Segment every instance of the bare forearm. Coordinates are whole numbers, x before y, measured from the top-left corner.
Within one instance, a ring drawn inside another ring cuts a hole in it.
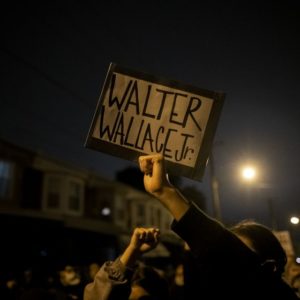
[[[133,268],[136,264],[137,260],[145,253],[155,248],[159,241],[160,232],[158,228],[140,228],[136,227],[133,233],[129,244],[123,253],[120,258],[121,263],[127,268]]]
[[[186,213],[190,206],[190,204],[184,197],[175,187],[171,186],[167,186],[162,189],[159,193],[155,193],[153,194],[169,211],[177,221]]]
[[[133,268],[135,266],[136,262],[140,257],[140,255],[133,247],[129,246],[125,249],[125,250],[123,254],[121,255],[120,260],[124,266],[125,267],[129,268]]]
[[[181,193],[170,183],[166,171],[164,163],[164,157],[160,154],[155,155],[143,156],[139,156],[139,163],[141,171],[144,173],[144,182],[145,190],[151,194],[159,200],[170,212],[177,221],[186,213],[190,206],[189,202],[185,199]]]

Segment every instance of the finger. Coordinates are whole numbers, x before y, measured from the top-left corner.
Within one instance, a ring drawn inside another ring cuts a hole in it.
[[[139,163],[140,169],[143,173],[148,174],[152,174],[153,167],[152,162],[152,156],[140,156],[139,159]]]
[[[154,232],[155,237],[156,236],[160,236],[160,230],[159,229],[155,229]]]
[[[143,230],[141,229],[139,233],[139,239],[143,241],[145,240],[146,236],[146,234],[145,230]]]
[[[145,242],[146,242],[150,241],[151,237],[151,233],[150,235],[149,231],[145,231]]]
[[[160,232],[158,231],[157,230],[154,234],[154,238],[157,244],[160,240]]]
[[[151,228],[147,231],[146,242],[152,243],[156,243],[158,239],[159,234],[159,230],[155,228]]]
[[[143,229],[138,227],[134,229],[134,231],[133,235],[136,235],[138,237],[143,231]]]
[[[134,234],[133,235],[137,241],[143,242],[145,238],[145,229],[143,228],[137,228],[134,230]]]
[[[150,228],[149,231],[150,231],[152,235],[159,233],[161,231],[157,228]]]

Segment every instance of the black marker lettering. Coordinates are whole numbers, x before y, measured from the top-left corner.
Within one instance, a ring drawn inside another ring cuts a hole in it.
[[[147,94],[145,100],[145,106],[144,104],[142,115],[147,117],[154,118],[155,118],[155,115],[150,114],[146,112],[148,105],[149,100],[152,87],[151,85],[148,85]]]
[[[165,141],[164,147],[163,154],[165,157],[172,158],[172,155],[167,154],[167,152],[172,152],[170,151],[172,150],[167,148],[168,142],[172,131],[173,132],[177,132],[177,130],[175,129],[170,129],[172,128],[168,129],[166,136]]]
[[[156,89],[156,91],[161,93],[163,94],[160,107],[159,111],[156,118],[158,120],[162,119],[161,118],[162,113],[165,103],[165,102],[167,95],[171,95],[175,93],[171,92],[170,92],[159,89]]]
[[[124,145],[133,147],[135,145],[133,144],[132,144],[128,142],[128,138],[130,134],[131,129],[133,121],[134,121],[134,117],[132,116],[130,119],[128,127],[125,138]]]
[[[178,95],[179,96],[187,98],[188,95],[187,94],[175,93],[174,98],[172,105],[172,108],[170,113],[169,122],[172,123],[177,124],[182,126],[183,124],[183,122],[176,121],[173,117],[175,116],[175,117],[179,115],[177,114],[179,113],[175,112],[175,108],[177,100]]]
[[[185,127],[188,119],[189,114],[190,115],[199,130],[202,131],[202,130],[200,126],[197,122],[197,121],[193,115],[193,112],[197,111],[200,108],[201,104],[202,103],[200,99],[195,97],[191,97],[190,100],[188,108],[186,112],[185,117],[183,123],[183,127]],[[194,100],[198,101],[197,102],[195,107],[194,108],[192,107],[193,105]]]
[[[179,158],[178,159],[178,154],[179,152],[180,151],[176,150],[175,155],[175,159],[176,161],[180,161],[184,158],[185,158],[184,154],[186,154],[186,147],[187,141],[189,138],[193,138],[194,137],[193,135],[185,134],[182,133],[181,135],[185,137],[184,140],[181,151],[181,154]]]
[[[157,153],[160,153],[163,149],[163,144],[161,143],[159,147],[158,144],[158,143],[160,132],[163,133],[164,133],[164,127],[162,126],[160,126],[157,133],[155,145],[155,149]]]
[[[104,135],[107,134],[109,141],[112,141],[112,139],[114,135],[118,121],[120,116],[120,112],[118,112],[112,131],[110,131],[110,129],[109,125],[103,126],[103,123],[105,111],[105,106],[102,106],[101,113],[99,128],[99,134],[100,138],[103,138]]]
[[[191,152],[193,154],[194,153],[194,149],[187,146],[185,151],[184,158],[185,160],[186,158],[188,153]],[[190,157],[189,160],[191,159]]]
[[[136,148],[142,150],[143,148],[144,147],[140,147],[139,148],[138,143],[142,129],[144,124],[144,120],[142,120],[138,133],[136,140],[135,147]]]
[[[144,150],[144,146],[146,141],[149,141],[151,150],[152,153],[153,151],[153,144],[152,146],[153,140],[151,132],[151,127],[149,122],[146,128],[144,137],[142,145],[142,149]]]
[[[115,133],[113,142],[116,143],[116,141],[119,134],[120,137],[120,144],[123,145],[124,133],[124,120],[123,113],[122,113],[118,123],[117,131]]]
[[[127,100],[127,102],[125,106],[124,111],[127,112],[129,105],[131,105],[135,106],[136,110],[136,114],[140,115],[139,114],[139,101],[138,88],[137,81],[134,81],[134,83],[131,90],[130,94]],[[134,94],[134,98],[133,96]]]
[[[113,74],[111,80],[111,84],[109,94],[109,102],[108,100],[109,107],[113,106],[115,103],[118,108],[118,110],[120,110],[127,96],[128,92],[129,91],[132,84],[132,80],[130,80],[122,97],[121,101],[116,97],[112,98],[113,93],[116,79],[116,74]]]

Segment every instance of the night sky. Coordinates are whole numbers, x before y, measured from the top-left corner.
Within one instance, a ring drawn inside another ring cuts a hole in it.
[[[270,226],[267,198],[272,200],[279,229],[286,229],[290,214],[300,214],[299,200],[300,196],[300,98],[299,94],[300,66],[300,12],[299,1],[218,1],[174,1],[50,1],[31,4],[26,1],[11,4],[1,12],[1,43],[0,138],[78,166],[98,171],[101,175],[113,179],[116,172],[134,163],[85,148],[84,144],[107,70],[110,62],[206,89],[225,92],[226,97],[215,137],[214,154],[217,174],[220,184],[220,195],[224,222],[232,222],[251,217]],[[250,187],[245,185],[238,174],[241,165],[247,162],[255,163],[258,169],[258,178]],[[208,210],[211,206],[207,169],[203,183],[185,179],[184,184],[195,185],[207,195]]]

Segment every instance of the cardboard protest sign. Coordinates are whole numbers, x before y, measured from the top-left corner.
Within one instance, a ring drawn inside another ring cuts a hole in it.
[[[136,161],[140,155],[160,153],[164,156],[167,162],[168,171],[175,174],[184,176],[194,179],[201,180],[209,154],[225,94],[201,89],[175,81],[163,79],[152,75],[128,69],[115,64],[111,64],[99,99],[85,145],[90,148],[129,160]]]

